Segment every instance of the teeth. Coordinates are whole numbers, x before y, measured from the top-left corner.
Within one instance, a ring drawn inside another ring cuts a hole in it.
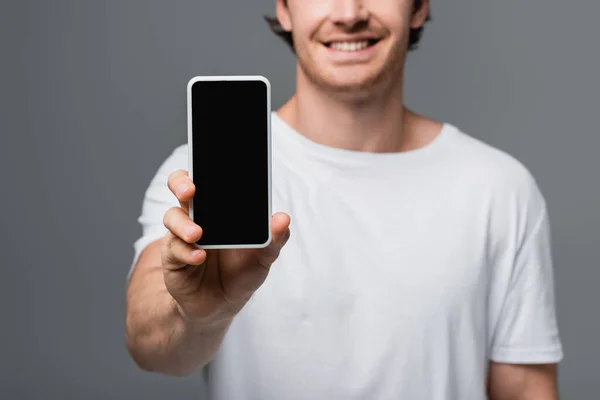
[[[345,51],[356,51],[364,49],[368,47],[369,46],[369,42],[365,40],[366,41],[348,42],[333,42],[330,47],[336,50]]]

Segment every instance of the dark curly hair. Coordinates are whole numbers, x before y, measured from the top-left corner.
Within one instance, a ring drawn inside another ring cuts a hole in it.
[[[273,32],[287,43],[294,52],[294,45],[292,33],[288,31],[284,30],[279,21],[276,17],[266,16],[264,17],[268,24],[272,32]],[[411,28],[409,34],[409,41],[408,50],[413,50],[417,48],[423,32],[424,27],[422,26],[418,28]],[[415,11],[419,10],[422,4],[422,0],[414,0],[414,6],[413,10]],[[432,18],[430,12],[425,20],[429,22]]]

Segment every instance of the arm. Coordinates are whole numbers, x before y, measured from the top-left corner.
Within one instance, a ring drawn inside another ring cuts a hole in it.
[[[167,290],[164,281],[161,260],[161,239],[150,244],[142,253],[132,275],[126,296],[126,341],[127,347],[136,364],[144,370],[179,376],[183,376],[208,363],[220,345],[231,320],[218,321],[212,324],[199,324],[191,322],[180,313],[177,304]]]
[[[558,400],[557,379],[557,364],[507,364],[492,362],[490,364],[488,386],[488,395],[491,400]]]
[[[496,287],[501,294],[494,298],[494,325],[489,357],[488,384],[488,395],[491,400],[554,400],[558,399],[557,380],[558,363],[564,358],[557,322],[555,302],[554,271],[551,248],[551,235],[549,218],[544,198],[532,177],[528,176],[522,208],[512,226],[521,228],[504,237],[508,238],[500,248],[494,266]]]
[[[159,240],[154,240],[141,251],[132,274],[126,296],[127,303],[126,320],[126,343],[131,356],[142,369],[173,375],[186,375],[207,364],[216,353],[230,324],[235,316],[265,280],[269,270],[290,236],[290,217],[284,213],[277,213],[271,220],[271,243],[264,248],[250,249],[200,250],[194,245],[202,236],[202,229],[189,218],[189,201],[194,197],[195,187],[186,170],[178,170],[169,175],[167,185],[180,203],[180,207],[171,207],[162,215],[164,206],[159,193],[165,190],[158,182],[155,188],[158,193],[149,193],[141,220],[146,222],[145,232],[161,232],[161,221],[168,232]]]

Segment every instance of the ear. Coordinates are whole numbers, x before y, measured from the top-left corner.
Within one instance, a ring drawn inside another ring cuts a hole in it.
[[[411,19],[410,27],[414,29],[419,28],[424,24],[429,14],[430,6],[430,0],[421,0],[421,6],[418,10],[414,10]]]
[[[287,0],[276,0],[276,15],[278,20],[280,24],[284,30],[290,32],[292,29],[292,25],[290,16],[287,4]]]

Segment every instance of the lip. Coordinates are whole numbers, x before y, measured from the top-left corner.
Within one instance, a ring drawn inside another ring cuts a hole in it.
[[[341,36],[329,38],[327,40],[323,40],[322,43],[327,44],[334,42],[352,42],[363,41],[367,40],[370,41],[374,40],[378,41],[382,39],[381,37],[374,35],[367,35],[363,34],[361,35],[345,36]]]
[[[363,40],[374,40],[381,39],[381,36],[376,35],[372,33],[368,33],[359,33],[355,35],[334,35],[322,41],[325,43],[338,42],[353,42]]]

